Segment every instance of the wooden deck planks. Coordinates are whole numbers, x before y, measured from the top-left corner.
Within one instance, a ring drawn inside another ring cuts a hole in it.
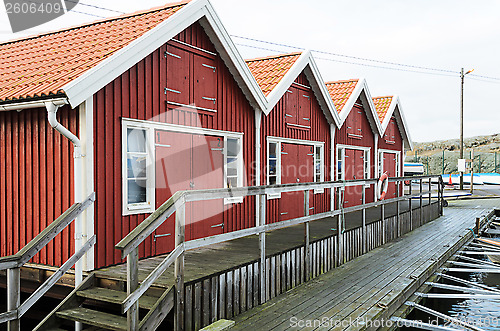
[[[438,257],[446,253],[454,243],[458,242],[468,227],[473,226],[476,217],[498,204],[498,200],[487,202],[468,202],[452,203],[457,207],[446,209],[445,215],[439,219],[422,227],[403,237],[378,248],[311,281],[295,288],[263,305],[237,316],[235,329],[244,329],[249,327],[266,330],[282,330],[290,327],[289,317],[312,319],[331,318],[340,319],[376,316],[386,303],[390,303],[401,292],[416,281],[410,277],[420,275],[430,268]]]

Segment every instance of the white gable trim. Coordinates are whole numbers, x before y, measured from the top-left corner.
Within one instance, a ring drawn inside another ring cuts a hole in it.
[[[331,98],[330,97],[319,71],[310,51],[304,51],[281,80],[268,96],[268,107],[264,113],[268,115],[287,91],[290,86],[296,79],[306,68],[310,69],[310,75],[305,74],[311,81],[313,91],[320,101],[320,105],[324,112],[329,122],[339,125],[340,119]],[[325,107],[327,108],[325,113]]]
[[[392,99],[391,104],[382,124],[383,132],[385,132],[388,126],[390,119],[393,115],[396,117],[396,121],[405,142],[404,146],[411,150],[413,149],[413,142],[410,136],[407,123],[402,110],[401,103],[399,98],[396,94]]]
[[[255,81],[246,65],[223,27],[212,6],[208,0],[194,0],[154,28],[135,40],[80,76],[62,87],[72,107],[75,107],[104,87],[137,63],[160,47],[179,33],[202,18],[205,17],[223,45],[231,64],[235,65],[234,70],[241,75],[242,80],[247,86],[244,90],[254,107],[265,110],[267,103],[265,97]]]
[[[362,78],[358,80],[358,81],[351,95],[342,109],[340,113],[340,124],[339,128],[342,126],[353,108],[358,98],[361,96],[364,108],[371,126],[375,133],[382,134],[382,127],[379,120],[374,103],[370,94],[366,80]]]

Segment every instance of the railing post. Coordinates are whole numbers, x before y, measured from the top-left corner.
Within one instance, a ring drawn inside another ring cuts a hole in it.
[[[265,237],[266,233],[265,232],[261,232],[259,235],[260,262],[259,268],[260,284],[260,298],[261,304],[265,303],[266,299],[267,286],[266,271]],[[262,226],[266,224],[266,207],[267,195],[260,195],[259,198],[259,219],[258,217],[259,222],[258,226]]]
[[[366,253],[367,249],[366,231],[366,210],[365,206],[362,210],[362,248],[363,254]],[[363,184],[362,193],[362,204],[364,205],[366,202],[366,190],[364,185]]]
[[[397,185],[397,197],[398,199],[396,203],[397,224],[397,236],[400,237],[401,235],[400,215],[400,202],[399,198],[401,197],[401,182],[402,181],[398,180]],[[404,182],[402,183],[404,184]],[[404,185],[403,186],[404,189]]]
[[[138,247],[135,247],[127,256],[127,295],[129,295],[137,289],[138,285]],[[134,331],[139,330],[139,303],[137,300],[130,308],[127,312],[127,326],[128,330]]]
[[[385,203],[383,199],[381,202],[382,203],[381,208],[381,216],[382,232],[382,236],[381,240],[382,246],[385,242]]]
[[[12,268],[7,270],[7,311],[17,310],[20,305],[20,292],[21,294],[20,285],[20,268]],[[7,331],[20,331],[20,319],[16,319],[8,322],[8,326]]]
[[[343,213],[340,213],[337,217],[337,235],[338,257],[338,265],[344,264],[343,263],[343,240],[342,225],[342,221]],[[340,187],[338,189],[338,199],[339,209],[341,210],[343,209],[342,202],[343,198],[340,196],[345,193],[343,193]]]
[[[184,330],[184,251],[176,258],[174,273],[176,294],[175,298],[176,302],[174,313],[174,331],[180,331]],[[176,202],[175,223],[175,247],[185,244],[185,198],[183,197]]]
[[[419,224],[422,225],[423,223],[423,198],[422,194],[423,190],[423,180],[424,179],[420,178],[419,186],[420,204],[420,219]]]
[[[412,197],[412,186],[413,182],[414,181],[410,180],[409,191],[409,213],[410,227],[410,231],[414,230],[413,229],[413,221],[412,204],[412,200],[411,195]]]
[[[438,184],[438,196],[439,200],[440,216],[444,215],[443,214],[443,206],[444,194],[443,190],[444,190],[442,177],[440,176],[439,175]]]
[[[304,234],[305,256],[304,255],[305,262],[305,281],[308,281],[310,279],[311,269],[311,262],[310,245],[309,226],[309,222],[305,222],[304,225]],[[304,216],[309,216],[310,196],[309,190],[305,190],[304,193]]]

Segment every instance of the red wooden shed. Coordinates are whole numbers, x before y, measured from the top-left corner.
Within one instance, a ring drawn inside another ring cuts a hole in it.
[[[268,108],[266,116],[262,116],[260,128],[261,150],[261,183],[269,185],[303,182],[318,182],[330,180],[331,148],[333,144],[333,133],[340,119],[329,96],[314,60],[310,52],[279,55],[247,60],[250,69],[268,100]],[[266,222],[274,222],[304,216],[303,195],[300,191],[268,197]],[[311,201],[310,214],[327,211],[331,209],[330,192],[316,191],[311,193]]]
[[[406,122],[401,108],[400,99],[396,96],[386,96],[382,97],[374,97],[373,100],[382,128],[383,133],[378,140],[378,175],[385,173],[390,177],[397,177],[403,175],[403,168],[405,149],[412,149],[412,142],[408,131]],[[389,183],[388,191],[385,198],[392,198],[396,196],[396,188],[394,183]]]
[[[341,124],[335,134],[335,157],[336,163],[335,174],[335,180],[344,180],[374,178],[376,173],[376,153],[378,138],[381,132],[381,126],[366,83],[365,79],[353,79],[325,83],[339,115]],[[344,193],[340,198],[339,205],[346,207],[362,204],[362,191],[363,189],[359,186],[345,188]],[[375,191],[373,185],[365,187],[365,202],[372,202],[375,198]]]
[[[37,263],[59,265],[70,256],[83,238],[98,234],[95,255],[87,254],[85,270],[122,262],[114,245],[177,190],[255,185],[256,179],[252,165],[256,162],[256,119],[267,106],[266,99],[209,2],[205,0],[195,0],[165,6],[37,36],[0,44],[2,63],[0,70],[0,150],[3,159],[0,165],[0,252],[2,256],[15,253],[73,202],[81,200],[91,192],[96,191],[96,204],[77,221],[76,228],[66,232],[34,259]],[[244,228],[254,223],[255,198],[245,198],[198,203],[187,209],[187,239]],[[167,221],[139,248],[142,257],[169,251],[173,246],[171,223]],[[49,126],[46,119],[47,113],[60,121],[54,127],[70,138],[75,146]]]

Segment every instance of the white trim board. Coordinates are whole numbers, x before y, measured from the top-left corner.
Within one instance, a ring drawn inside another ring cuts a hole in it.
[[[405,142],[406,140],[406,146],[409,150],[413,150],[413,142],[411,139],[404,113],[403,113],[399,96],[395,95],[392,98],[391,103],[384,119],[381,125],[382,131],[382,137],[385,132],[390,122],[391,117],[394,115],[396,118],[396,122],[401,133]]]
[[[133,41],[128,45],[117,51],[111,56],[62,87],[72,107],[76,106],[93,95],[127,70],[146,57],[189,26],[203,18],[203,26],[220,52],[221,56],[254,108],[265,110],[267,106],[267,101],[246,64],[239,53],[212,6],[208,0],[193,0],[163,22]]]
[[[339,116],[340,118],[340,122],[339,129],[344,125],[345,121],[355,105],[358,98],[361,98],[362,103],[373,133],[378,133],[380,136],[382,133],[382,129],[377,112],[368,88],[368,85],[365,79],[361,77],[358,81],[354,89],[349,98],[340,112]]]

